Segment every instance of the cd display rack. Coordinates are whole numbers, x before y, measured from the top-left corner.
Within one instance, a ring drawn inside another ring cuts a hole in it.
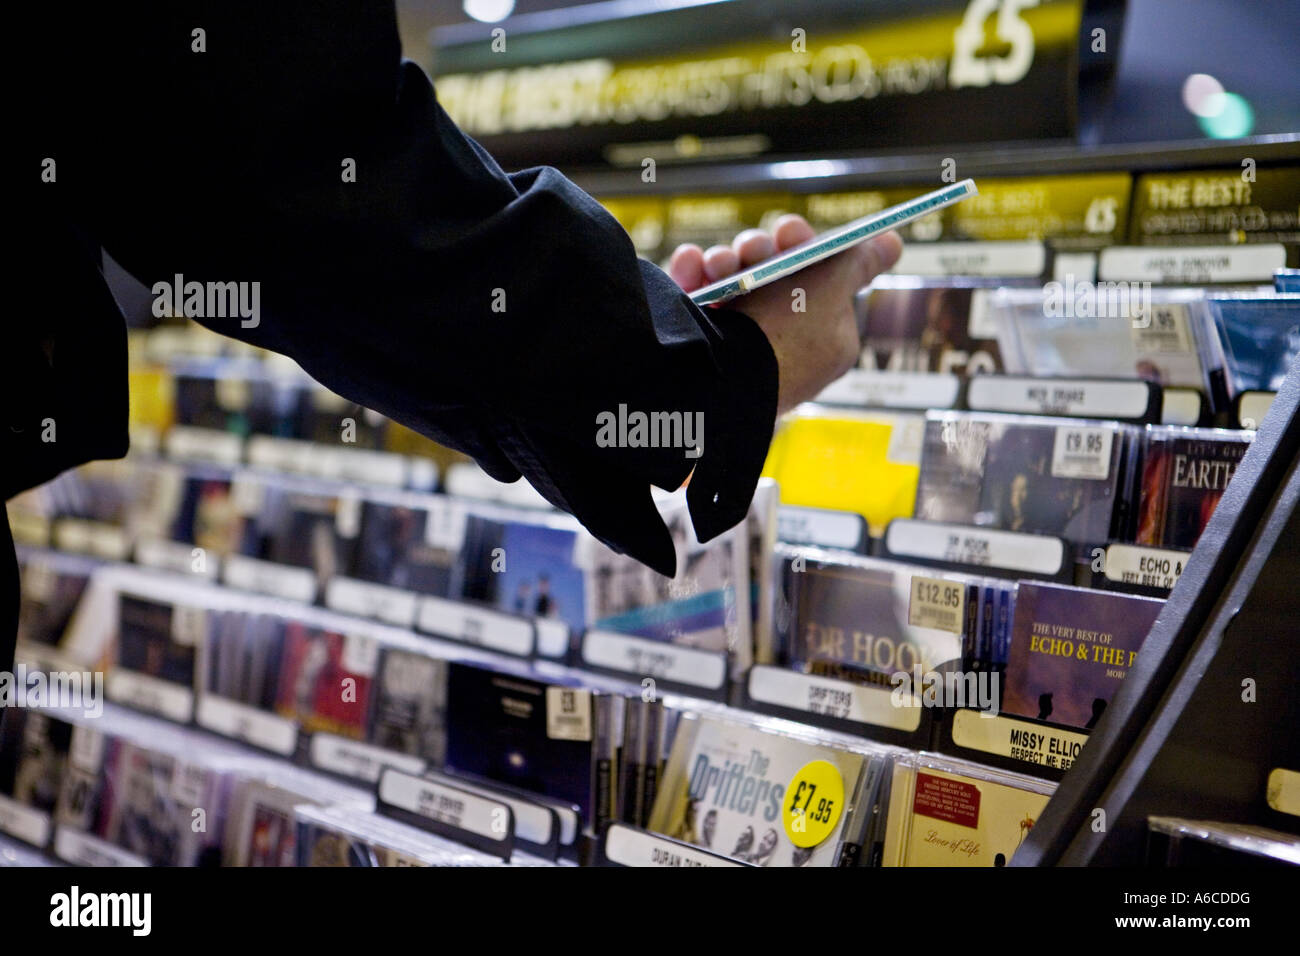
[[[124,462],[93,462],[12,500],[8,510],[23,569],[19,662],[26,690],[103,679],[102,713],[61,705],[10,712],[0,732],[0,862],[196,866],[1020,866],[1160,862],[1205,829],[1290,860],[1300,847],[1295,578],[1300,570],[1300,288],[1300,133],[1201,143],[1082,146],[1112,78],[1117,47],[1094,57],[1083,38],[1099,23],[1119,42],[1123,3],[1062,0],[999,7],[1036,52],[1022,72],[980,84],[979,34],[996,3],[927,0],[913,19],[887,0],[738,0],[725,4],[606,4],[509,20],[507,53],[486,23],[436,32],[430,65],[443,106],[507,166],[554,162],[606,207],[643,258],[660,263],[683,241],[707,246],[793,211],[823,230],[969,176],[981,196],[907,227],[904,259],[856,298],[864,345],[858,367],[780,422],[747,519],[708,543],[696,540],[681,490],[656,498],[683,569],[669,580],[610,550],[525,485],[496,483],[471,462],[325,390],[290,363],[167,320],[132,335],[133,451]]]
[[[1293,370],[1231,489],[1207,529],[1143,649],[1153,651],[1129,674],[1097,731],[1014,860],[1015,865],[1128,865],[1144,859],[1148,817],[1174,812],[1197,819],[1261,826],[1300,835],[1299,809],[1285,789],[1300,763],[1300,746],[1291,730],[1299,717],[1294,689],[1300,678],[1300,659],[1292,648],[1299,605],[1295,586],[1300,562],[1300,376]]]

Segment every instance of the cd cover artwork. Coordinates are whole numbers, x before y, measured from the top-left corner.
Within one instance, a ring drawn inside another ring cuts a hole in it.
[[[928,672],[961,658],[964,634],[909,624],[912,572],[904,566],[869,558],[840,558],[810,549],[778,548],[785,613],[781,614],[780,643],[790,664],[810,672],[888,685],[894,673]],[[800,570],[794,570],[794,561],[800,562]]]
[[[932,413],[927,417],[916,513],[922,519],[1060,536],[1082,547],[1108,540],[1115,522],[1125,433],[1118,423],[1033,419],[974,413]],[[1075,436],[1095,453],[1077,459],[1068,454],[1070,436]]]
[[[298,866],[339,868],[356,867],[374,867],[380,865],[373,848],[360,839],[356,839],[319,821],[306,821],[299,819]]]
[[[173,626],[173,606],[122,594],[119,601],[119,619],[117,665],[123,669],[189,687],[195,684],[196,647],[187,641],[181,641]]]
[[[1002,712],[1089,730],[1096,724],[1133,662],[1165,602],[1157,599],[1082,588],[1022,581],[1018,588],[1002,697]]]
[[[587,626],[714,651],[726,651],[745,666],[752,657],[748,574],[747,535],[742,524],[703,545],[697,541],[684,500],[659,508],[677,549],[677,577],[663,577],[632,557],[616,553],[593,540],[590,549]]]
[[[1197,542],[1250,444],[1251,435],[1239,432],[1209,432],[1186,429],[1151,429],[1144,435],[1136,543],[1180,550],[1192,550]]]
[[[54,815],[55,824],[82,832],[100,834],[111,801],[107,798],[109,784],[119,751],[126,745],[122,741],[94,730],[85,725],[71,725],[70,755],[79,753],[83,755],[80,762],[69,759],[61,784]]]
[[[435,767],[444,764],[446,747],[447,661],[388,647],[383,652],[370,727],[370,742],[389,750],[422,757]]]
[[[293,865],[297,851],[295,822],[288,814],[278,807],[255,801],[247,808],[251,818],[245,865],[252,867],[285,867]]]
[[[17,635],[17,642],[54,646],[59,644],[85,589],[88,579],[88,570],[59,569],[33,559],[25,564],[20,582],[21,591]]]
[[[501,610],[525,616],[563,621],[574,633],[581,633],[586,627],[586,576],[574,559],[579,534],[575,529],[513,521],[500,521],[473,515],[468,521],[466,538],[474,544],[468,551],[466,582],[464,596],[489,603]]]
[[[348,574],[351,568],[359,529],[359,501],[330,496],[287,493],[275,488],[268,488],[259,523],[265,559],[276,563],[312,569],[321,583]]]
[[[297,622],[289,622],[286,630],[283,661],[280,671],[276,711],[282,716],[295,720],[307,732],[324,731],[356,739],[363,739],[378,649],[375,643],[368,639],[312,628]]]
[[[209,644],[207,688],[209,692],[262,710],[274,711],[278,698],[278,685],[287,627],[283,619],[269,615],[250,615],[240,612],[216,613]]]
[[[174,758],[126,743],[118,761],[110,790],[113,800],[105,838],[126,850],[158,865],[180,865],[182,813],[187,820],[190,812],[177,807],[172,798],[171,784],[175,766]]]
[[[227,478],[190,476],[185,480],[177,515],[171,536],[174,540],[190,543],[218,556],[240,553],[245,549],[245,536],[246,520],[232,497],[232,482]]]
[[[1076,282],[1072,281],[1048,283],[1048,291],[1003,289],[994,296],[992,308],[1009,372],[1045,377],[1137,378],[1167,386],[1207,389],[1208,376],[1202,359],[1200,341],[1204,335],[1205,311],[1200,292],[1182,290],[1128,291],[1141,284]]]
[[[54,814],[67,763],[73,725],[44,714],[37,710],[14,708],[8,712],[0,739],[0,795],[9,797],[18,803],[49,814]]]
[[[446,764],[450,769],[516,786],[522,789],[577,805],[588,822],[592,810],[593,738],[596,706],[609,704],[593,692],[453,662],[448,665]]]
[[[1207,297],[1207,301],[1223,343],[1228,384],[1232,393],[1250,390],[1277,391],[1300,354],[1300,294],[1277,294],[1273,295],[1219,295]]]
[[[447,596],[459,593],[458,549],[431,543],[429,523],[433,518],[427,509],[368,501],[362,504],[360,537],[352,576],[362,580],[425,594]]]
[[[299,866],[337,868],[374,866],[370,854],[365,844],[355,843],[345,835],[318,824],[299,824],[300,834],[298,842]]]
[[[883,861],[885,866],[1004,867],[1035,825],[1051,794],[1001,781],[900,762],[895,765]]]
[[[839,775],[846,798],[855,792],[867,758],[862,755],[711,718],[691,715],[682,717],[648,824],[651,830],[731,858],[759,866],[790,867],[836,866],[840,861],[844,832],[855,808],[843,807],[829,835],[814,847],[797,847],[786,833],[783,816],[787,786],[808,763],[825,760]]]
[[[880,537],[891,519],[912,516],[915,506],[924,420],[921,415],[886,412],[862,412],[807,404],[781,421],[762,473],[778,482],[782,503],[854,512],[864,517],[873,536]]]
[[[984,316],[989,289],[935,285],[912,288],[891,288],[877,284],[857,301],[859,313],[865,320],[864,346],[858,367],[875,370],[947,373],[966,375],[1002,372],[1002,361],[996,327]]]

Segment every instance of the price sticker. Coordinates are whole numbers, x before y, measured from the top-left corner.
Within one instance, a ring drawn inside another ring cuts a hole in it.
[[[1114,431],[1109,428],[1063,426],[1056,429],[1051,472],[1052,476],[1058,478],[1075,478],[1097,480],[1105,480],[1110,476],[1111,459]]]
[[[824,760],[816,760],[805,765],[795,773],[786,789],[783,801],[782,819],[785,833],[796,847],[811,848],[823,842],[833,833],[844,809],[844,786],[842,777],[836,765]]]
[[[951,581],[914,575],[911,580],[911,592],[908,619],[909,626],[937,629],[957,634],[962,633],[965,617],[966,588],[964,584]]]

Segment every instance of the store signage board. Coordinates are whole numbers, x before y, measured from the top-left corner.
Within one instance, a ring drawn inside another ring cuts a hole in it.
[[[498,24],[466,24],[437,30],[432,37],[431,70],[440,101],[454,119],[507,166],[540,164],[642,167],[645,158],[660,163],[872,148],[907,148],[943,144],[1071,138],[1076,132],[1077,55],[1083,0],[932,0],[918,7],[885,0],[733,0],[729,3],[603,4],[582,13],[566,10],[519,16]],[[772,23],[789,24],[788,31],[773,36]]]

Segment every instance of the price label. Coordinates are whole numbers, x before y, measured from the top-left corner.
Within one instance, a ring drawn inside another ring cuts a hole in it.
[[[844,801],[843,779],[837,767],[828,761],[820,760],[808,763],[795,773],[785,790],[782,818],[786,834],[796,847],[811,848],[821,843],[833,833],[843,811]]]
[[[962,633],[965,615],[966,586],[960,583],[941,579],[917,576],[911,578],[911,593],[908,618],[909,626],[932,628],[958,634]]]
[[[205,609],[176,604],[172,609],[171,622],[172,639],[179,645],[195,647],[201,646],[206,638],[208,625],[208,613]]]
[[[1135,348],[1142,353],[1191,353],[1194,349],[1190,329],[1190,319],[1188,306],[1180,303],[1163,303],[1149,306],[1146,310],[1134,309],[1131,315],[1130,329]]]
[[[1106,549],[1104,573],[1107,579],[1115,582],[1167,590],[1172,590],[1185,568],[1190,553],[1181,551],[1134,545],[1112,544]]]
[[[1108,428],[1061,426],[1056,431],[1051,471],[1052,477],[1105,480],[1109,477],[1114,431]]]

